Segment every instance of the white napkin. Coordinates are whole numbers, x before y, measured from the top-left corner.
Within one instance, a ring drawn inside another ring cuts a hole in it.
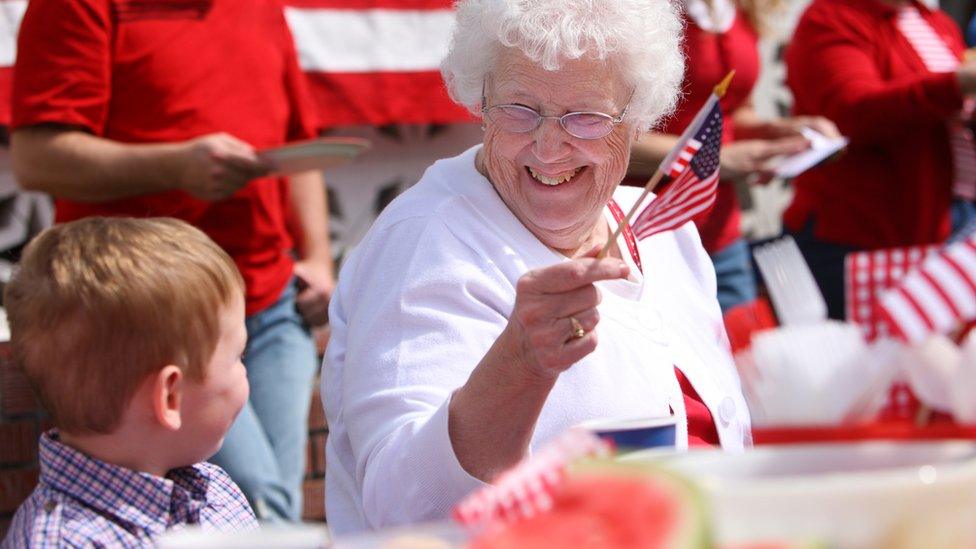
[[[976,331],[972,331],[963,343],[961,351],[960,362],[955,377],[951,386],[951,392],[953,408],[953,415],[958,422],[966,424],[976,424]]]
[[[908,377],[912,390],[920,401],[932,409],[948,413],[953,412],[953,386],[959,372],[962,352],[953,341],[941,334],[933,334],[917,344],[907,347],[902,358],[902,365]]]

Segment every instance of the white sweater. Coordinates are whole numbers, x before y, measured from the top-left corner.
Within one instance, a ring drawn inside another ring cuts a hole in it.
[[[445,518],[458,500],[483,484],[460,468],[447,431],[448,405],[453,391],[462,386],[506,325],[515,301],[515,283],[526,271],[569,259],[547,248],[518,221],[475,167],[476,147],[455,158],[438,161],[428,169],[421,181],[388,206],[344,265],[330,309],[332,333],[323,368],[322,391],[330,432],[326,447],[326,507],[330,528],[337,533]],[[715,274],[692,222],[679,229],[655,235],[638,243],[644,275],[632,264],[632,279],[598,282],[602,295],[597,350],[560,375],[541,413],[530,446],[536,448],[569,427],[589,419],[663,416],[673,409],[678,420],[678,447],[687,448],[687,425],[682,394],[674,373],[675,365],[684,372],[714,416],[723,447],[737,451],[749,443],[750,419],[730,354],[716,297]],[[620,187],[614,197],[626,212],[639,195],[639,189]],[[622,254],[631,261],[621,238]]]

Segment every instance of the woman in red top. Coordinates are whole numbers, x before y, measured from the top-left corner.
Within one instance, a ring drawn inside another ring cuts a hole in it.
[[[756,292],[748,246],[741,234],[739,205],[734,186],[734,182],[766,183],[773,177],[769,161],[773,157],[803,151],[809,144],[798,131],[807,125],[830,136],[838,134],[832,123],[821,117],[801,117],[760,120],[752,108],[750,96],[759,74],[758,33],[760,15],[775,8],[780,0],[685,0],[686,29],[685,50],[688,61],[683,89],[685,97],[674,116],[658,132],[642,136],[633,149],[628,177],[641,178],[640,185],[650,176],[707,99],[715,85],[732,69],[737,72],[722,103],[725,120],[721,158],[721,181],[716,202],[712,211],[696,219],[704,246],[711,256],[716,269],[719,302],[723,311],[754,298]]]
[[[824,293],[832,318],[844,318],[844,257],[849,251],[935,243],[948,239],[953,223],[961,227],[972,214],[972,199],[976,190],[976,165],[971,130],[959,121],[965,96],[976,93],[976,63],[961,63],[964,46],[959,30],[945,13],[910,0],[814,0],[799,22],[786,56],[789,85],[795,97],[795,113],[829,116],[851,140],[847,153],[836,162],[805,173],[796,179],[796,195],[783,220],[787,228],[793,232]],[[952,221],[951,208],[961,215]]]

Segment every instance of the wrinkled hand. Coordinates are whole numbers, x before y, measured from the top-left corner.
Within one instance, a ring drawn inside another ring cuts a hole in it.
[[[543,379],[553,379],[572,365],[592,352],[597,347],[597,336],[594,330],[599,322],[597,307],[601,299],[600,293],[593,282],[626,277],[630,268],[620,259],[595,259],[599,247],[585,257],[530,271],[517,281],[515,306],[504,334],[514,343],[514,354],[530,375]],[[574,317],[586,333],[578,338],[573,335],[575,327],[570,317]]]
[[[330,261],[307,259],[295,262],[294,273],[298,281],[299,292],[296,298],[296,308],[308,325],[313,328],[328,324],[328,307],[335,288],[335,282]]]
[[[737,180],[746,179],[751,183],[762,184],[769,182],[774,175],[774,166],[772,160],[778,156],[794,154],[809,148],[809,143],[804,137],[788,137],[784,138],[766,140],[755,139],[736,141],[723,146],[720,155],[720,178]]]
[[[270,165],[260,159],[249,144],[226,133],[216,133],[203,136],[184,142],[181,151],[180,185],[183,190],[200,199],[212,201],[225,199],[244,186],[251,180],[266,175],[270,169]]]

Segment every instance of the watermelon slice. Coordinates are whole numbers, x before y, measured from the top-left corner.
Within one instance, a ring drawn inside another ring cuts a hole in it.
[[[553,494],[553,505],[549,511],[510,525],[500,525],[489,529],[472,543],[472,549],[527,549],[561,547],[598,548],[696,548],[712,546],[704,500],[692,484],[672,473],[639,465],[619,463],[607,460],[585,462],[573,467],[564,483]]]

